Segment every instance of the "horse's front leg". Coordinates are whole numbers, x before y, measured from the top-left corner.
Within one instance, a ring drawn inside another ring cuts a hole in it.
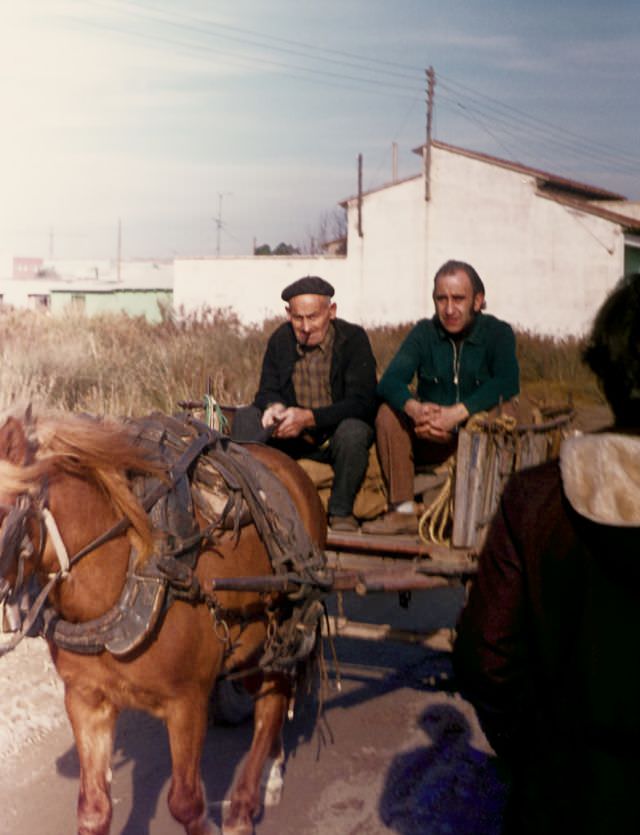
[[[77,810],[79,835],[108,835],[112,816],[111,787],[111,762],[115,727],[118,711],[100,692],[80,690],[68,685],[65,692],[65,705],[73,729],[80,765],[80,785]]]
[[[172,762],[172,778],[168,799],[169,809],[174,818],[184,826],[187,835],[212,835],[216,830],[209,819],[200,770],[201,755],[207,726],[207,695],[199,691],[196,696],[176,702],[169,707],[166,723],[169,736]]]
[[[250,835],[254,832],[253,821],[261,806],[261,792],[265,792],[265,805],[274,805],[279,801],[282,784],[282,769],[284,758],[282,739],[282,731],[290,689],[288,682],[284,677],[274,676],[264,680],[257,693],[255,703],[254,734],[251,747],[231,794],[229,811],[223,823],[223,835]]]

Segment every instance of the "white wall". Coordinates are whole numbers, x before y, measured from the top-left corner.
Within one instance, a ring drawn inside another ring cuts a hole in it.
[[[175,263],[174,305],[191,312],[204,306],[234,309],[244,323],[258,322],[284,312],[279,293],[286,285],[305,274],[318,274],[335,285],[339,316],[367,325],[408,322],[433,314],[432,293],[433,274],[449,258],[471,262],[484,280],[489,311],[520,328],[555,335],[581,334],[588,329],[596,311],[624,269],[624,238],[618,224],[581,212],[538,194],[534,176],[434,146],[432,156],[431,199],[427,204],[421,175],[362,196],[362,238],[357,232],[357,200],[348,202],[348,256],[317,256],[179,259]]]
[[[3,304],[19,308],[27,308],[36,309],[37,306],[34,300],[35,296],[50,296],[51,287],[66,286],[52,279],[35,279],[17,280],[10,278],[5,279],[0,279],[0,292]]]
[[[430,288],[425,271],[426,241],[425,228],[426,208],[423,179],[419,176],[364,196],[362,208],[362,239],[357,234],[357,200],[350,201],[348,208],[348,254],[350,278],[359,295],[359,321],[368,324],[407,322],[431,313]]]
[[[174,267],[174,308],[179,311],[196,312],[204,306],[211,308],[233,308],[244,323],[260,323],[266,318],[284,315],[285,305],[280,296],[282,290],[289,284],[305,275],[318,275],[335,285],[339,316],[357,321],[358,314],[355,297],[351,291],[346,259],[341,256],[257,256],[248,258],[177,258]]]

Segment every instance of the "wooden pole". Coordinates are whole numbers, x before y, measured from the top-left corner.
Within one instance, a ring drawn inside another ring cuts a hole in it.
[[[430,180],[431,168],[432,123],[433,119],[434,92],[435,86],[435,72],[431,65],[426,72],[427,80],[427,109],[426,132],[426,139],[425,148],[423,156],[424,164],[425,196],[425,201],[429,201],[431,196],[431,184]]]
[[[363,182],[363,178],[362,174],[363,170],[363,157],[361,153],[358,156],[358,182],[357,223],[358,235],[361,239],[363,237],[362,214],[362,202]]]

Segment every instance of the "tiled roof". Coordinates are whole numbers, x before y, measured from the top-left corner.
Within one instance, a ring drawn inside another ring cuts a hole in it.
[[[564,190],[580,194],[584,199],[617,200],[625,200],[624,196],[604,189],[586,184],[517,162],[507,160],[490,155],[462,148],[439,141],[433,140],[433,147],[472,158],[535,177],[538,181],[539,187]],[[423,146],[414,149],[414,153],[422,155]]]

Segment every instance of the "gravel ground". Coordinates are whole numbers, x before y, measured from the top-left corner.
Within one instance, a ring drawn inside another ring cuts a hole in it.
[[[63,698],[63,687],[52,663],[46,643],[40,638],[29,638],[22,641],[17,648],[0,659],[0,786],[9,775],[13,778],[15,774],[15,756],[25,747],[41,740],[54,729],[67,722]]]

